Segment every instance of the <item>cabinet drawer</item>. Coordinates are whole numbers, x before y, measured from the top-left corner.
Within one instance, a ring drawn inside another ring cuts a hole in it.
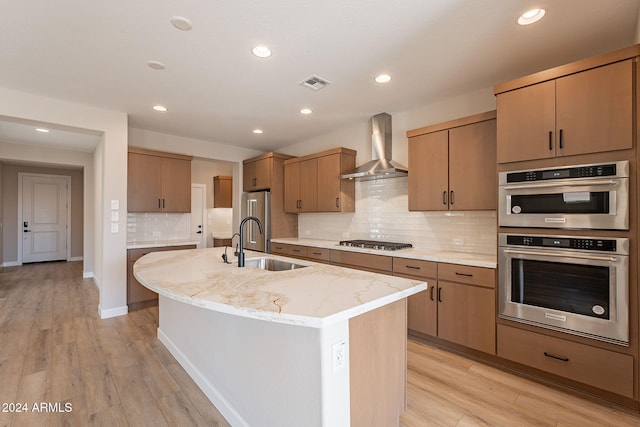
[[[438,263],[438,280],[442,280],[486,287],[491,288],[495,288],[495,269],[469,266],[443,263]]]
[[[389,256],[352,252],[339,250],[330,250],[330,259],[332,263],[339,264],[343,266],[372,271],[388,273],[391,274],[393,270],[392,262],[393,258]]]
[[[633,359],[632,355],[627,355],[536,333],[502,325],[498,325],[498,356],[518,363],[624,396],[633,398]]]
[[[297,257],[301,257],[306,258],[307,256],[307,247],[305,246],[296,245],[279,243],[272,243],[271,248],[271,252],[275,254]]]
[[[407,275],[424,278],[437,278],[437,262],[421,260],[416,260],[405,258],[401,258],[393,257],[393,271],[394,275]]]
[[[327,263],[330,259],[330,250],[325,248],[309,247],[307,249],[307,257],[310,259],[321,261],[327,261]]]

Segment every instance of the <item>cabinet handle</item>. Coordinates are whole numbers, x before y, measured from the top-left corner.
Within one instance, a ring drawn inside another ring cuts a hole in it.
[[[447,191],[443,191],[443,205],[447,205]]]
[[[159,197],[158,202],[158,208],[159,208],[163,207],[161,205],[161,200]]]
[[[163,197],[162,202],[162,207],[164,210],[165,206],[165,200]]]
[[[299,249],[292,249],[292,252],[297,252],[298,253],[302,251]]]
[[[551,131],[549,131],[548,136],[548,147],[551,152],[553,149],[553,132]]]
[[[454,192],[452,189],[450,192],[450,204],[453,205],[454,203]]]
[[[404,266],[409,269],[419,270],[422,268],[418,266],[407,265]]]
[[[436,289],[432,286],[430,289],[430,300],[433,301],[434,301],[434,289]]]
[[[542,353],[547,357],[551,358],[565,362],[568,362],[570,358],[559,356],[554,355],[545,351],[545,352]]]
[[[469,277],[473,277],[473,274],[471,274],[455,272],[455,275],[460,276]]]
[[[438,302],[443,302],[442,297],[442,287],[439,287],[438,290],[438,294],[437,299],[438,297]]]
[[[559,132],[559,145],[560,149],[563,149],[563,129],[560,129]]]
[[[300,200],[299,206],[302,210],[303,203],[303,202],[304,201]]]
[[[336,198],[336,208],[337,208],[341,207],[339,205],[339,198]]]
[[[316,255],[319,256],[323,254],[320,252],[312,252],[313,255]]]

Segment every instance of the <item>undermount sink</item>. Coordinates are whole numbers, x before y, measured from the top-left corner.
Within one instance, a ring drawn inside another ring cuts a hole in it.
[[[258,258],[245,259],[245,267],[253,267],[269,271],[279,271],[292,270],[300,268],[309,267],[306,265],[293,263],[291,262],[265,257]]]

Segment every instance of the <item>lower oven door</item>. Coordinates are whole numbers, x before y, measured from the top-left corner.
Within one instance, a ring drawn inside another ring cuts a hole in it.
[[[626,346],[629,342],[628,299],[628,256],[542,248],[531,249],[507,246],[499,248],[499,316],[503,318]]]

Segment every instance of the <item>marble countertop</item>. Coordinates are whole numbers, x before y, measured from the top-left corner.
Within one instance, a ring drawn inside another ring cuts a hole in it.
[[[282,243],[325,248],[389,256],[403,258],[423,260],[472,266],[490,268],[497,268],[497,260],[495,255],[477,254],[462,252],[416,249],[415,248],[390,251],[340,246],[337,241],[333,241],[316,239],[294,238],[277,238],[270,241],[273,243]]]
[[[200,241],[186,240],[173,240],[169,241],[161,240],[156,241],[145,241],[127,242],[127,249],[140,249],[158,247],[178,246],[193,245],[197,245]]]
[[[189,304],[225,313],[268,321],[319,328],[340,322],[399,300],[427,289],[426,282],[361,271],[324,264],[249,251],[245,252],[246,260],[262,256],[289,261],[308,266],[300,269],[274,272],[251,267],[238,268],[236,263],[226,264],[221,261],[224,248],[209,248],[175,251],[154,252],[141,257],[134,265],[133,271],[137,280],[145,286],[161,295]],[[231,252],[230,258],[236,261]]]

